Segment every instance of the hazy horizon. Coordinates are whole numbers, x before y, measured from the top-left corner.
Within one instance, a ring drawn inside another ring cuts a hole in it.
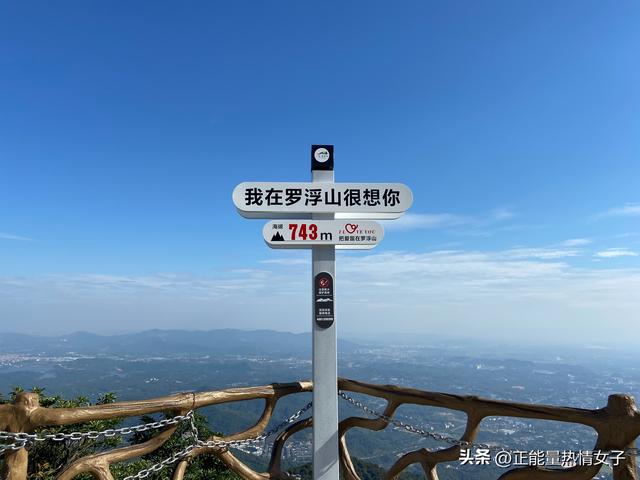
[[[586,350],[615,349],[623,353],[628,352],[628,349],[637,349],[637,343],[633,341],[604,341],[585,343],[579,340],[573,341],[544,341],[527,338],[518,339],[515,344],[507,339],[470,336],[435,334],[425,332],[393,332],[389,331],[371,332],[343,332],[339,329],[337,339],[356,342],[370,342],[374,344],[389,345],[397,343],[411,345],[431,346],[443,341],[453,344],[474,344],[478,346],[501,345],[512,347],[517,345],[532,348],[543,347],[559,348],[563,347],[574,348],[581,348]],[[0,336],[14,334],[40,338],[57,338],[66,337],[78,334],[86,334],[107,337],[133,335],[154,332],[166,332],[207,333],[219,331],[227,331],[253,333],[262,331],[280,334],[305,335],[311,335],[311,330],[292,331],[263,328],[250,329],[229,327],[225,328],[191,329],[187,328],[163,328],[135,329],[105,332],[85,330],[62,331],[55,333],[47,333],[20,331],[0,330]],[[448,345],[438,345],[444,348]]]

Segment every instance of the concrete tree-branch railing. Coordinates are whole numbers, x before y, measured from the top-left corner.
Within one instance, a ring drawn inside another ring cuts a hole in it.
[[[402,404],[438,407],[464,412],[467,417],[466,429],[460,440],[474,442],[483,418],[496,416],[548,420],[580,424],[592,427],[598,435],[594,450],[626,450],[634,447],[635,441],[640,434],[640,415],[630,395],[611,395],[605,408],[594,410],[496,401],[470,396],[462,396],[424,391],[388,385],[376,385],[340,378],[338,387],[343,391],[364,394],[386,400],[384,415],[390,418]],[[264,433],[279,399],[292,394],[313,391],[311,381],[255,387],[230,389],[210,392],[184,393],[155,399],[73,408],[46,408],[40,406],[38,394],[21,392],[12,404],[0,405],[0,430],[31,433],[42,427],[78,424],[90,421],[138,416],[160,412],[172,412],[180,414],[210,405],[259,399],[265,399],[264,411],[255,424],[247,430],[224,437],[214,437],[210,440],[227,441],[252,438]],[[295,433],[312,426],[312,419],[304,419],[292,424],[276,436],[267,472],[256,472],[238,459],[229,449],[213,446],[197,447],[175,464],[172,480],[183,480],[190,458],[205,454],[216,455],[229,468],[247,480],[287,480],[292,477],[281,467],[284,443]],[[82,473],[88,473],[98,480],[112,480],[111,465],[143,456],[160,448],[176,430],[177,426],[169,426],[146,442],[113,449],[81,458],[66,466],[57,480],[69,480]],[[385,476],[390,479],[397,476],[413,463],[422,467],[428,480],[438,480],[437,467],[439,463],[457,461],[461,446],[450,446],[439,450],[422,449],[406,453],[393,464]],[[499,479],[516,480],[573,480],[592,479],[599,471],[601,466],[578,466],[552,470],[539,467],[523,467],[507,471]],[[351,428],[363,428],[375,431],[384,429],[389,423],[387,418],[348,417],[340,422],[339,429],[341,466],[346,480],[360,480],[349,455],[345,435]],[[26,480],[29,458],[27,449],[23,449],[5,452],[5,470],[2,478],[8,480]],[[635,454],[627,454],[622,462],[612,470],[615,480],[638,480]]]

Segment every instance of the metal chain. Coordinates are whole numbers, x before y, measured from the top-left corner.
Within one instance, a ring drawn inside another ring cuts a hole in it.
[[[16,451],[26,447],[26,446],[28,442],[27,440],[23,440],[23,441],[16,442],[9,444],[0,444],[0,454],[6,451]]]
[[[445,434],[428,431],[417,427],[374,410],[344,393],[341,390],[338,395],[352,405],[371,415],[373,415],[388,422],[405,431],[423,436],[438,441],[447,443],[450,445],[468,449],[474,448],[479,449],[485,449],[491,451],[506,451],[512,453],[522,451],[519,449],[510,449],[493,445],[465,441]],[[640,455],[640,448],[630,448],[622,451],[631,455]]]
[[[7,440],[13,440],[13,443],[5,444],[0,444],[0,453],[9,450],[18,450],[27,446],[31,443],[50,440],[59,442],[67,440],[78,441],[84,439],[97,439],[101,437],[109,438],[116,436],[122,436],[156,429],[160,429],[170,425],[174,425],[193,418],[193,411],[189,411],[186,415],[178,415],[171,418],[129,427],[123,427],[115,429],[108,429],[101,431],[75,432],[67,433],[60,432],[52,434],[32,434],[20,432],[19,433],[0,431],[0,441]]]
[[[478,448],[493,449],[497,447],[486,444],[474,443],[476,444],[443,434],[424,430],[374,410],[344,393],[341,390],[338,395],[352,405],[371,415],[375,416],[388,422],[403,430],[413,433],[438,441],[444,442],[454,446],[459,446],[467,448],[474,446]]]
[[[218,448],[241,447],[259,443],[277,432],[286,426],[296,421],[300,416],[311,408],[313,402],[309,402],[305,406],[289,417],[268,431],[257,436],[247,439],[229,441],[217,440],[198,440],[199,433],[192,414],[190,418],[190,435],[193,439],[193,443],[182,450],[163,460],[147,468],[140,471],[134,475],[125,477],[124,480],[134,480],[146,478],[152,473],[157,472],[170,465],[188,456],[194,449],[199,448],[214,447]]]
[[[240,447],[258,444],[279,431],[283,428],[297,420],[300,416],[311,408],[313,402],[309,402],[305,406],[289,417],[268,431],[252,438],[230,441],[207,440],[207,441],[197,440],[198,431],[193,420],[191,421],[192,427],[192,435],[195,435],[198,447],[225,447],[229,446],[234,447]]]

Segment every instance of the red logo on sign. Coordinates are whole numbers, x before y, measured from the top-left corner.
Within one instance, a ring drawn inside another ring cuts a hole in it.
[[[325,288],[327,288],[329,285],[329,279],[325,278],[321,278],[319,282],[320,287]]]
[[[358,226],[359,225],[350,223],[345,225],[345,228],[349,234],[351,234],[355,232],[358,228]]]

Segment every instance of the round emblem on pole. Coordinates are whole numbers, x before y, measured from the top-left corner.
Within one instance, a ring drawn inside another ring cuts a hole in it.
[[[316,149],[314,153],[314,157],[317,162],[321,163],[325,163],[330,158],[330,154],[328,150],[323,147],[319,147],[321,148]]]

